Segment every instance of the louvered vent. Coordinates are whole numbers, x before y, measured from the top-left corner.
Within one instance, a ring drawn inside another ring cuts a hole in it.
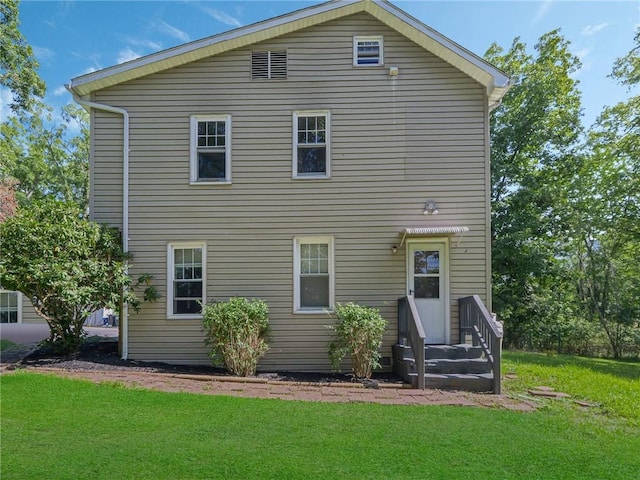
[[[252,79],[287,79],[287,52],[285,51],[252,52],[251,59],[251,71]]]

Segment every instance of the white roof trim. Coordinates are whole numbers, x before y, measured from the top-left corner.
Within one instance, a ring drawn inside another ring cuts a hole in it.
[[[95,91],[208,57],[297,31],[301,29],[361,12],[366,12],[465,73],[485,87],[490,105],[499,101],[509,88],[509,78],[502,72],[484,60],[399,9],[385,0],[335,0],[192,42],[72,79],[70,89],[79,96],[85,96]]]
[[[400,245],[401,247],[403,245],[407,236],[426,236],[443,235],[462,234],[470,231],[467,226],[435,226],[433,227],[407,227],[399,233],[403,235]]]

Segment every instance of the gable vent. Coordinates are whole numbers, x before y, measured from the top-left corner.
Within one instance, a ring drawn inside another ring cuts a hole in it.
[[[287,53],[285,49],[284,51],[252,52],[251,59],[251,71],[252,79],[287,79]]]

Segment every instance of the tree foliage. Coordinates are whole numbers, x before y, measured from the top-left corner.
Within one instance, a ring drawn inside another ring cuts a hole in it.
[[[607,336],[613,355],[618,357],[637,348],[640,337],[640,220],[640,94],[604,109],[587,137],[584,163],[570,190],[574,194],[570,197],[573,248],[572,257],[576,272],[578,299],[581,310],[589,320],[599,323]],[[640,65],[638,54],[640,47],[640,31],[635,38],[637,45],[629,54],[616,61],[612,76],[631,87],[640,81]]]
[[[604,338],[604,348],[615,356],[640,353],[639,313],[640,245],[640,98],[635,96],[626,101],[605,109],[587,133],[580,124],[580,95],[572,75],[581,64],[570,53],[568,44],[556,30],[541,37],[531,56],[517,38],[508,53],[494,45],[487,53],[487,58],[513,76],[515,85],[492,115],[492,167],[494,308],[505,322],[506,345],[546,349],[553,348],[574,353],[596,353],[595,343]],[[612,76],[632,88],[640,80],[639,31],[634,49],[615,63]]]
[[[135,308],[139,305],[135,295],[129,287],[131,283],[126,270],[125,255],[122,251],[119,233],[114,229],[85,220],[82,212],[75,203],[47,200],[33,202],[28,209],[19,209],[16,215],[0,223],[0,237],[2,241],[2,255],[0,259],[0,273],[3,288],[21,291],[31,300],[37,313],[46,320],[50,328],[49,343],[62,353],[74,352],[81,345],[83,334],[82,325],[90,313],[106,305],[114,306],[119,304],[121,295],[125,289],[124,299]]]
[[[32,49],[27,43],[19,30],[18,10],[19,6],[19,0],[1,0],[0,5],[0,85],[7,87],[13,93],[13,102],[10,106],[13,112],[28,111],[44,96],[46,89],[44,81],[39,77],[37,70],[39,66]]]
[[[13,179],[16,183],[16,195],[20,205],[27,206],[33,201],[48,198],[75,202],[84,212],[88,205],[88,186],[89,138],[88,115],[83,109],[75,105],[69,104],[62,109],[61,122],[54,122],[50,111],[43,106],[35,107],[33,113],[19,117],[13,116],[0,125],[0,176],[4,179]],[[77,131],[76,135],[71,134]]]
[[[558,281],[564,282],[563,265],[558,261],[556,240],[561,225],[555,210],[558,198],[562,196],[562,179],[572,175],[575,167],[571,155],[580,137],[580,92],[572,75],[580,66],[579,60],[570,53],[569,45],[557,29],[542,36],[531,54],[519,38],[515,39],[508,52],[494,44],[485,55],[488,60],[511,75],[513,85],[503,100],[502,105],[493,111],[491,118],[492,192],[492,231],[494,307],[505,322],[507,343],[524,346],[531,327],[551,331],[556,327],[553,323],[569,315],[565,300],[559,297]]]

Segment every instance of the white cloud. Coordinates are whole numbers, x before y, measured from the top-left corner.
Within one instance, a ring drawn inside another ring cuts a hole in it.
[[[162,44],[150,40],[144,39],[135,38],[127,36],[124,38],[127,43],[134,46],[144,47],[145,48],[156,51],[162,49]]]
[[[155,24],[155,28],[159,31],[163,33],[167,34],[183,42],[188,42],[190,39],[189,35],[185,32],[161,20]]]
[[[243,25],[239,20],[226,13],[216,9],[209,8],[203,7],[203,10],[209,15],[216,20],[224,24],[235,27],[239,27]]]
[[[52,94],[57,97],[58,96],[60,96],[66,94],[67,92],[66,88],[64,86],[60,86],[53,90]]]
[[[581,62],[584,61],[587,56],[591,53],[591,50],[587,48],[584,48],[580,50],[574,52],[574,54]]]
[[[81,71],[77,76],[80,76],[89,74],[94,72],[98,70],[99,69],[92,66],[90,67],[88,67]]]
[[[117,58],[117,62],[118,64],[127,62],[139,58],[141,55],[137,52],[132,49],[128,46],[127,47],[119,52],[118,53]]]
[[[599,32],[600,32],[611,25],[611,24],[607,22],[603,22],[595,25],[588,25],[582,28],[581,33],[583,35],[593,35]]]
[[[543,19],[549,10],[553,1],[554,0],[544,0],[540,5],[537,10],[532,21],[533,25],[534,24],[538,22]]]
[[[55,52],[49,48],[45,47],[32,46],[33,52],[36,58],[41,62],[48,60],[55,56]]]

